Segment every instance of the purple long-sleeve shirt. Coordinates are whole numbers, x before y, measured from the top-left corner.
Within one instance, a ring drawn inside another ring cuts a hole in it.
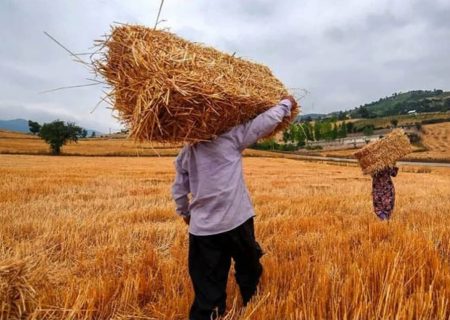
[[[290,116],[292,106],[290,101],[286,99],[247,123],[235,127],[211,141],[198,143],[193,145],[186,145],[181,151],[175,161],[176,173],[175,181],[172,187],[172,193],[176,206],[177,213],[181,215],[190,215],[189,232],[194,235],[213,235],[234,229],[255,215],[253,207],[243,178],[242,161],[242,151],[247,147],[253,144],[259,139],[271,133],[285,116]],[[188,199],[191,193],[191,200]]]

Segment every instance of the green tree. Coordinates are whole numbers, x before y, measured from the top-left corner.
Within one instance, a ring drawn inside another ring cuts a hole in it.
[[[291,124],[291,131],[290,129],[291,136],[290,134],[290,139],[289,139],[291,143],[294,143],[299,140],[298,139],[300,127],[301,126],[297,124],[293,124],[292,126]]]
[[[41,128],[41,125],[37,122],[35,122],[30,120],[28,121],[29,131],[34,135],[38,134]]]
[[[50,123],[46,123],[41,127],[39,135],[43,140],[50,145],[51,152],[55,155],[60,155],[61,147],[71,141],[77,142],[78,138],[81,134],[82,128],[77,126],[73,123],[67,123],[67,125],[64,121],[56,120]]]
[[[90,136],[90,138],[95,138],[96,136],[95,130],[94,132],[93,130]]]
[[[314,140],[317,141],[321,139],[321,125],[320,121],[316,121],[314,124]]]
[[[347,117],[346,113],[345,113],[342,111],[340,111],[337,118],[339,120],[345,120]]]
[[[367,125],[369,126],[365,126],[363,130],[363,134],[366,136],[369,136],[373,134],[374,129],[372,125]]]
[[[338,127],[336,123],[334,123],[333,128],[330,133],[331,137],[332,141],[333,140],[337,139],[338,135]]]
[[[444,110],[448,108],[450,108],[450,98],[449,98],[445,100],[444,105]]]
[[[347,135],[347,125],[345,121],[343,121],[343,123],[339,126],[338,133],[338,138],[345,138]]]
[[[307,140],[311,140],[310,141],[314,140],[313,135],[313,126],[311,122],[307,122],[304,127],[305,131],[305,133]]]
[[[391,121],[390,122],[393,127],[397,127],[398,123],[398,120],[396,119],[391,119]]]
[[[308,124],[304,123],[306,124],[301,124],[297,125],[294,138],[295,138],[295,143],[296,141],[298,147],[302,147],[305,146],[307,138]]]
[[[333,139],[333,132],[332,134],[333,129],[331,121],[327,120],[323,122],[320,129],[321,137],[323,139],[325,139],[329,140]]]
[[[283,134],[282,139],[285,144],[289,142],[295,142],[295,138],[298,125],[294,123],[292,123],[288,128],[283,131]]]
[[[88,133],[86,129],[82,129],[81,133],[81,137],[84,138],[86,138]]]
[[[264,139],[259,145],[265,150],[273,150],[278,149],[279,145],[276,142],[274,138],[267,138],[269,139]]]
[[[291,125],[291,126],[285,129],[282,134],[282,139],[285,144],[291,139],[291,127],[294,125]]]
[[[369,118],[370,114],[369,110],[366,107],[362,106],[364,107],[360,107],[359,113],[362,118]]]
[[[350,122],[346,124],[346,129],[347,133],[354,133],[355,127],[353,122]]]

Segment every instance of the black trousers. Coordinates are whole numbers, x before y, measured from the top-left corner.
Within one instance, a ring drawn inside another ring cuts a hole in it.
[[[235,276],[245,305],[247,304],[255,292],[262,272],[262,266],[259,260],[263,253],[255,239],[253,217],[241,225],[234,229],[220,234],[204,236],[189,235],[189,272],[194,287],[195,297],[190,312],[190,320],[214,319],[224,314],[226,306],[226,285],[232,257],[235,262]]]

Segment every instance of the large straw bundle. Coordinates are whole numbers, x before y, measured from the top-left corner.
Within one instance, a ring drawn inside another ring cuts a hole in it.
[[[412,148],[409,140],[405,133],[402,129],[395,129],[387,136],[375,142],[369,144],[354,154],[358,160],[364,174],[373,174],[385,168],[394,166],[396,162],[404,156],[412,152]]]
[[[100,42],[102,55],[94,64],[95,69],[104,77],[113,90],[108,96],[120,119],[130,128],[130,136],[138,140],[150,140],[162,142],[195,142],[211,139],[225,132],[235,125],[244,123],[276,104],[288,92],[282,83],[273,76],[269,68],[229,55],[208,47],[186,41],[168,32],[146,28],[141,26],[122,25],[113,28],[110,36]],[[290,119],[286,119],[275,131],[279,131],[287,125]],[[291,120],[298,114],[297,108],[292,114]]]

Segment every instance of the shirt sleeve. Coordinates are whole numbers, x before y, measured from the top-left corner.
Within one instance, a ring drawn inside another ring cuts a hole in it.
[[[184,216],[190,216],[189,209],[189,201],[188,194],[190,193],[189,176],[188,171],[183,168],[182,164],[182,160],[184,152],[182,150],[174,162],[175,166],[176,172],[175,180],[172,186],[172,196],[175,202],[176,206],[176,210],[177,214]]]
[[[229,134],[236,144],[238,149],[242,151],[249,146],[255,143],[260,139],[268,135],[282,122],[284,118],[290,116],[291,112],[292,104],[290,100],[284,99],[277,105],[271,108],[245,124],[239,125],[230,130]]]

